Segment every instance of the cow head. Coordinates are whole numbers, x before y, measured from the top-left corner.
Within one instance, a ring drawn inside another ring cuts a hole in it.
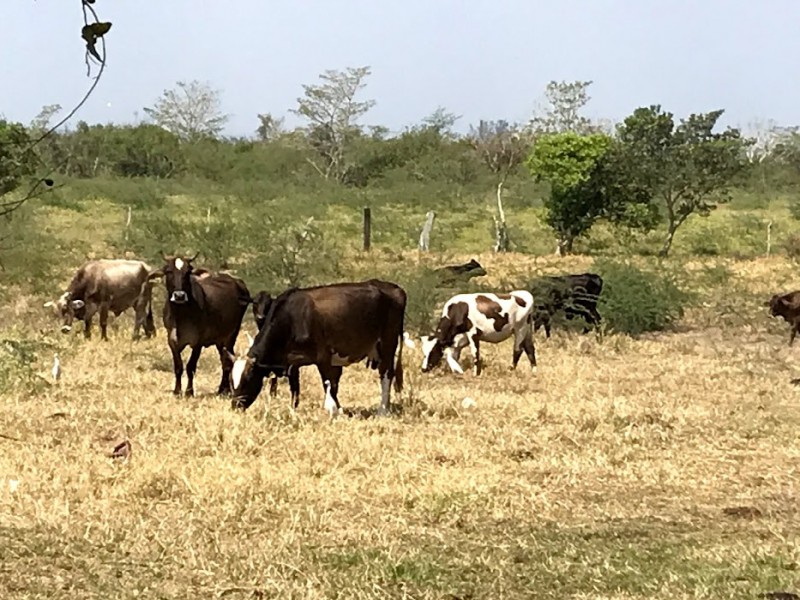
[[[165,263],[160,270],[152,272],[149,277],[151,279],[163,277],[167,292],[167,300],[174,305],[185,305],[193,299],[199,303],[200,298],[195,297],[193,281],[194,268],[192,264],[198,254],[191,258],[181,257],[167,257],[162,254]]]
[[[469,262],[465,264],[466,270],[469,273],[471,277],[477,277],[486,275],[487,273],[480,263],[473,258]]]
[[[773,317],[782,317],[785,319],[789,319],[792,306],[791,300],[785,295],[781,295],[775,294],[768,302],[764,303],[769,307],[769,315]]]
[[[55,301],[49,301],[44,304],[44,308],[52,308],[54,315],[62,320],[61,332],[66,333],[71,332],[73,319],[83,319],[85,315],[85,301],[81,299],[73,298],[71,292],[66,292]]]
[[[438,337],[425,335],[421,337],[421,343],[423,354],[422,371],[427,372],[438,366],[443,356],[443,352],[444,348],[437,338]]]

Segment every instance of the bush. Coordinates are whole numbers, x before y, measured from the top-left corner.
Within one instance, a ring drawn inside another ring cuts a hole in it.
[[[647,332],[664,330],[683,316],[685,309],[692,297],[678,286],[675,276],[660,267],[658,271],[647,271],[630,264],[607,261],[595,263],[595,271],[603,277],[604,283],[598,304],[598,309],[607,328],[615,332],[636,335]]]
[[[788,257],[796,262],[800,257],[800,234],[795,233],[789,236],[784,243],[784,249]]]

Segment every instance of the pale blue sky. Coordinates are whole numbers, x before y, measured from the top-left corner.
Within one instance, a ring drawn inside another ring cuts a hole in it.
[[[420,120],[440,105],[463,116],[456,128],[462,131],[482,118],[527,121],[548,80],[594,79],[587,116],[620,120],[638,106],[657,102],[677,115],[726,107],[725,124],[742,126],[758,117],[787,125],[800,123],[800,81],[798,77],[800,1],[788,0],[296,0],[97,0],[95,5],[102,19],[114,22],[108,40],[109,62],[98,90],[76,117],[91,122],[130,122],[177,80],[201,79],[221,89],[224,111],[231,114],[227,134],[252,135],[257,125],[257,112],[270,112],[298,124],[288,109],[294,107],[303,83],[314,83],[322,70],[368,65],[373,69],[364,95],[378,102],[363,122],[386,125],[394,132]],[[57,103],[70,108],[86,90],[79,0],[1,0],[0,42],[0,115],[27,123],[44,104]]]

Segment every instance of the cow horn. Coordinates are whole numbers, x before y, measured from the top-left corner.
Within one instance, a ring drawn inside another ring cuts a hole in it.
[[[199,256],[200,252],[198,251],[193,257],[189,258],[186,259],[186,261],[190,263],[192,262]]]
[[[166,263],[167,261],[168,263],[169,259],[164,253],[163,250],[160,250],[159,252],[162,258]]]

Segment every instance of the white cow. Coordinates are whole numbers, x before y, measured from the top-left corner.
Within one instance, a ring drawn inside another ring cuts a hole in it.
[[[532,369],[536,368],[535,351],[532,332],[534,300],[531,293],[524,290],[517,290],[509,293],[480,293],[458,294],[449,299],[444,305],[441,318],[433,335],[422,337],[423,360],[422,367],[423,372],[429,371],[438,365],[444,355],[452,371],[463,374],[463,370],[458,362],[461,350],[469,345],[473,355],[475,376],[481,373],[480,342],[499,343],[514,335],[513,369],[524,351],[530,361]]]

